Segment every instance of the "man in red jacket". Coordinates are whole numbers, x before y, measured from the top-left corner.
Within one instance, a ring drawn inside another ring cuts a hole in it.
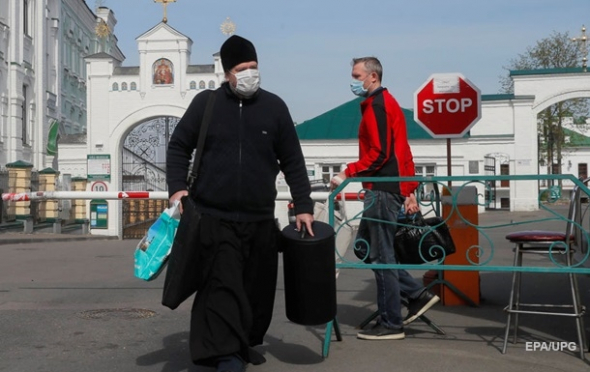
[[[362,118],[359,128],[359,160],[348,164],[346,169],[331,180],[332,186],[336,186],[348,177],[407,177],[415,175],[414,163],[407,137],[406,125],[403,113],[398,103],[386,88],[382,87],[382,66],[378,59],[373,57],[353,58],[351,91],[356,95],[367,98],[361,103]],[[397,227],[396,222],[400,213],[412,214],[418,212],[419,208],[414,192],[418,186],[418,182],[363,182],[365,193],[363,218],[360,223],[356,242],[366,242],[369,246],[366,262],[378,264],[397,264],[394,250],[394,239]],[[405,338],[403,327],[417,318],[439,301],[438,297],[429,292],[405,270],[374,269],[377,287],[379,319],[373,328],[361,331],[356,336],[361,339],[372,340],[388,340]],[[408,301],[408,315],[404,321],[401,312],[401,300],[402,296]]]

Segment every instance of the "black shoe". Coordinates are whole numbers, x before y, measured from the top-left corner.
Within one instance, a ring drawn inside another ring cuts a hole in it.
[[[218,363],[217,364],[217,372],[241,372],[245,371],[246,365],[242,358],[235,354],[224,356],[217,359]]]
[[[403,322],[404,326],[409,324],[423,314],[435,304],[440,300],[440,298],[426,290],[421,293],[419,297],[415,299],[410,299],[408,305],[408,314],[406,318]]]
[[[248,354],[249,362],[254,365],[259,365],[265,363],[266,361],[265,357],[260,353],[256,350],[249,346],[248,350]]]
[[[405,334],[403,329],[393,329],[387,328],[380,324],[378,324],[369,330],[365,330],[361,331],[357,334],[357,338],[367,340],[400,340],[405,338]]]

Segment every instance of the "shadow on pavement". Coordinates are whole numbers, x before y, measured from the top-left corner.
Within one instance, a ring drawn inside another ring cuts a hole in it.
[[[137,366],[151,366],[159,364],[164,364],[162,372],[201,371],[205,372],[206,370],[197,369],[190,359],[190,355],[188,347],[189,336],[189,332],[181,332],[165,336],[162,341],[164,348],[137,357],[136,362]]]

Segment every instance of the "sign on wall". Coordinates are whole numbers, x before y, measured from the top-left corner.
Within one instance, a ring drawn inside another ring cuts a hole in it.
[[[100,192],[104,192],[108,191],[108,187],[106,183],[103,181],[96,181],[91,184],[91,191]]]
[[[87,155],[87,179],[90,181],[98,181],[96,180],[110,181],[111,167],[111,163],[110,154],[97,154],[93,155]]]

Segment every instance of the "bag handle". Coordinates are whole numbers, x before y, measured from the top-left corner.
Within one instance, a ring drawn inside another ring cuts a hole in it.
[[[187,181],[189,191],[192,190],[192,187],[197,177],[201,158],[203,153],[205,138],[207,134],[209,124],[211,117],[216,95],[215,91],[209,95],[201,124],[198,141],[193,160],[193,165]]]

